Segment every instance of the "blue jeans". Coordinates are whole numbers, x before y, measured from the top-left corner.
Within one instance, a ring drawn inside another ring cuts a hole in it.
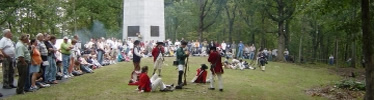
[[[243,54],[243,50],[241,49],[240,48],[237,54],[237,58],[242,58]]]
[[[329,59],[329,64],[332,65],[333,65],[334,61],[333,59]]]
[[[46,67],[46,72],[45,70],[46,74],[46,79],[47,77],[46,81],[48,82],[52,82],[56,80],[56,72],[57,74],[56,69],[57,65],[56,67],[56,62],[54,58],[52,56],[48,56],[48,59],[49,65],[50,66]]]
[[[68,75],[68,70],[70,63],[69,64],[70,60],[70,55],[62,54],[63,60],[62,64],[63,62],[63,73],[64,75]]]
[[[102,66],[103,58],[103,51],[99,50],[98,52],[98,56],[97,57],[98,61]]]
[[[288,59],[288,55],[284,55],[286,61],[290,60]]]
[[[248,59],[252,60],[253,60],[253,59],[255,55],[255,54],[252,50],[250,53],[250,58]]]
[[[272,61],[272,55],[270,53],[268,56],[268,61]]]

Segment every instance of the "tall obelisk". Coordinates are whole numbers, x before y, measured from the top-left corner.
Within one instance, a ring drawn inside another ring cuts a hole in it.
[[[164,15],[164,0],[124,0],[124,8],[123,15],[124,13],[123,28],[123,39],[131,38],[134,40],[138,39],[138,38],[135,33],[140,33],[143,41],[151,41],[149,40],[161,41],[165,40],[165,36]]]

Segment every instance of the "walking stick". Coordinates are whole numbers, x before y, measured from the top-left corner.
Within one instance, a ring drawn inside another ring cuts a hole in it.
[[[186,79],[186,75],[188,67],[188,63],[189,57],[187,57],[187,60],[185,64],[184,78],[184,85],[187,85]]]

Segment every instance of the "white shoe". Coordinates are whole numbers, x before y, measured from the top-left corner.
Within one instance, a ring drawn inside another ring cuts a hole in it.
[[[50,87],[50,85],[48,84],[41,84],[42,87]]]
[[[74,76],[71,72],[70,76],[73,77]]]
[[[68,75],[64,75],[63,78],[66,79],[70,77]]]

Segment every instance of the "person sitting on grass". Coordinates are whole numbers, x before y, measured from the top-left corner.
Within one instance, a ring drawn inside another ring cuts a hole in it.
[[[223,67],[227,69],[232,69],[232,65],[233,64],[229,63],[229,57],[225,57],[227,58],[224,60]]]
[[[204,64],[201,64],[201,67],[197,69],[197,74],[196,75],[192,80],[193,83],[206,83],[207,72],[206,69],[208,69],[208,66]]]
[[[86,57],[82,57],[81,59],[80,57],[80,68],[83,72],[88,73],[94,73],[92,69],[91,69],[93,65],[88,63],[85,58]]]
[[[173,91],[173,84],[171,85],[166,85],[163,83],[161,77],[160,79],[156,73],[151,77],[151,80],[147,74],[148,70],[148,66],[145,66],[141,68],[141,72],[140,77],[138,82],[138,86],[137,90],[140,91],[137,93],[149,92],[157,90],[158,86],[160,89],[160,91],[165,92],[169,91]]]
[[[75,76],[79,76],[83,74],[82,70],[80,68],[80,62],[79,61],[75,61],[74,65],[75,63],[75,65],[73,69],[72,75],[73,74]]]
[[[89,59],[93,62],[90,63],[89,61],[89,63],[94,65],[98,67],[99,68],[103,67],[98,61],[96,58],[98,58],[94,55],[89,57]]]
[[[241,68],[241,64],[240,60],[238,60],[235,56],[232,60],[232,65],[233,63],[232,68],[233,69]]]
[[[43,76],[42,78],[43,73],[42,70],[40,70],[37,75],[36,85],[41,88],[50,87],[50,85],[43,82]]]
[[[57,69],[56,78],[57,80],[61,80],[63,77],[63,72],[62,61],[57,61],[56,63]]]

